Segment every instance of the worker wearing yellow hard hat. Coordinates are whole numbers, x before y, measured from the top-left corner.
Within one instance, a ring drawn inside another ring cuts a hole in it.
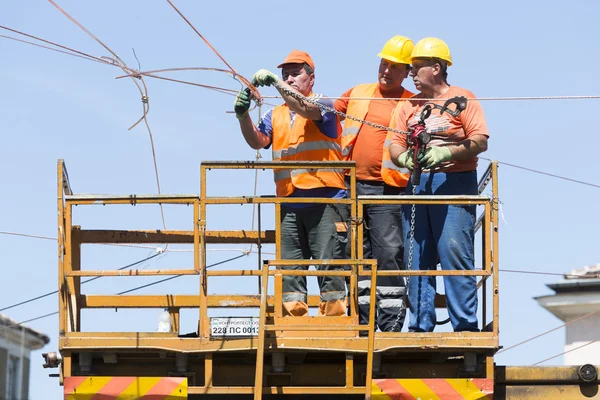
[[[385,126],[389,125],[392,112],[400,98],[407,98],[414,95],[402,86],[410,71],[411,54],[414,46],[413,41],[405,36],[394,36],[385,43],[377,55],[380,59],[378,69],[377,82],[357,85],[344,93],[334,104],[337,110],[351,116]],[[403,193],[408,177],[408,170],[402,171],[391,162],[388,149],[391,138],[386,129],[378,128],[346,118],[342,138],[342,153],[345,159],[356,163],[357,195],[394,195]],[[399,270],[402,266],[403,251],[400,206],[396,205],[369,205],[364,207],[364,221],[363,240],[364,258],[374,258],[378,260],[378,270]],[[404,290],[404,280],[397,276],[381,276],[377,281],[376,326],[383,332],[400,331],[404,321],[402,302]],[[370,277],[359,277],[358,288],[359,317],[361,325],[369,322],[370,285]],[[345,249],[348,256],[350,249]]]
[[[419,93],[409,100],[398,105],[393,127],[405,132],[414,129],[421,129],[420,120],[421,112],[427,104],[435,106],[430,116],[424,120],[425,128],[433,137],[416,156],[417,167],[423,169],[419,182],[409,182],[407,193],[421,195],[477,195],[477,154],[486,151],[489,134],[481,105],[470,91],[448,84],[447,69],[453,62],[449,48],[445,42],[438,38],[428,37],[417,42],[412,51],[411,58],[412,69],[410,74]],[[413,260],[407,267],[414,270],[435,270],[438,260],[443,270],[474,270],[474,239],[475,205],[416,205],[413,214],[410,206],[403,206],[403,233],[406,242],[404,260]],[[444,276],[444,283],[449,315],[454,331],[478,331],[476,281],[474,276]],[[409,279],[408,295],[410,306],[409,331],[422,332],[433,331],[437,322],[434,304],[435,292],[435,278],[415,276]],[[414,145],[409,145],[406,134],[395,134],[390,149],[391,158],[399,167],[415,169]],[[448,112],[441,112],[447,100],[456,100]]]

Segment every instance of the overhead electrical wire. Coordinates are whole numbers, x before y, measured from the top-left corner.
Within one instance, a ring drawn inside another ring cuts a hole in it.
[[[173,252],[193,252],[193,249],[171,249],[173,248],[166,249],[158,248],[154,246],[144,245],[140,245],[124,243],[98,243],[99,245],[108,246],[126,247],[143,249],[154,250],[160,253]],[[23,237],[57,241],[57,238],[46,236],[37,235],[7,231],[0,231],[0,235],[18,236]],[[211,249],[206,249],[207,251],[220,252],[240,252],[244,253],[248,251],[241,248],[215,248]],[[267,253],[263,252],[263,254],[273,254],[271,253]]]
[[[63,50],[62,53],[74,56],[78,56],[89,60],[110,65],[115,65],[114,63],[100,57],[97,57],[80,51],[45,39],[8,27],[0,25],[0,29],[2,29],[39,41],[59,48]],[[46,46],[42,46],[35,43],[14,38],[5,36],[2,36],[9,39],[18,41],[36,46],[45,48],[53,51],[57,51],[59,50]]]
[[[132,77],[131,79],[138,89],[140,93],[142,101],[142,115],[139,120],[132,125],[129,129],[130,130],[143,121],[147,129],[149,135],[153,160],[157,189],[159,194],[161,194],[161,190],[159,174],[155,148],[153,135],[148,120],[147,115],[150,109],[148,90],[145,81],[143,77],[139,77],[141,84],[137,82],[137,79]],[[52,0],[47,0],[53,5],[63,14],[98,43],[99,44],[112,54],[118,66],[126,73],[131,70],[123,60],[112,50],[74,18],[64,10],[55,2]],[[166,231],[166,222],[163,205],[159,204],[163,226]],[[164,247],[167,248],[168,244]]]
[[[56,290],[39,296],[4,307],[0,308],[0,312],[20,306],[58,293],[58,290]],[[160,255],[162,253],[157,253],[143,259],[119,268],[116,270],[123,270],[142,263],[149,260],[154,258]],[[83,284],[102,278],[101,276],[96,276],[98,277],[91,278],[81,282]]]
[[[153,282],[127,290],[116,294],[121,295],[129,293],[158,284],[178,278],[184,275],[176,275]],[[216,266],[224,264],[238,259],[246,256],[246,254],[240,254],[240,255],[212,264],[206,266],[207,269]]]
[[[584,275],[564,273],[557,273],[542,271],[532,271],[524,270],[506,269],[502,268],[499,272],[542,275],[549,276],[561,276],[565,278],[588,279],[595,279],[600,278],[600,274],[590,274]],[[57,239],[53,237],[6,231],[0,231],[0,235],[17,236],[31,238],[56,241]],[[129,244],[109,243],[101,243],[101,245],[128,247],[156,250],[156,247],[150,246]],[[207,251],[222,252],[237,252],[248,253],[248,250],[240,248],[218,248],[214,249],[206,249]],[[168,249],[163,252],[192,252],[194,249]],[[267,252],[262,254],[273,254]]]
[[[249,89],[256,100],[260,104],[262,100],[262,96],[256,87],[246,78],[238,73],[221,55],[211,44],[195,27],[183,14],[173,3],[171,0],[166,0],[171,6],[181,17],[208,46],[223,62],[231,71],[236,79],[238,79]]]
[[[517,165],[500,161],[498,161],[498,164],[512,167],[543,175],[555,178],[572,182],[596,188],[600,188],[600,185],[579,180],[567,177],[545,172],[538,170]],[[479,158],[488,161],[492,161],[491,159],[479,156]]]
[[[541,275],[552,276],[561,276],[565,278],[586,279],[596,279],[600,278],[600,274],[590,274],[582,275],[576,274],[560,273],[556,273],[537,271],[514,270],[510,269],[501,269],[500,272],[516,273],[529,274]]]
[[[0,35],[3,38],[43,48],[49,50],[84,59],[123,69],[124,67],[117,64],[114,59],[107,57],[96,57],[88,54],[48,40],[29,34],[4,26],[0,25],[0,29],[4,29],[14,33],[28,37],[52,45],[46,46],[33,42],[4,35]],[[219,92],[233,96],[236,96],[239,91],[237,90],[191,82],[158,76],[148,74],[126,68],[129,73],[116,78],[133,77],[140,75],[148,76],[153,78],[165,80],[199,87]],[[58,49],[51,47],[52,46],[58,47]],[[226,69],[221,71],[229,72]],[[273,104],[265,103],[271,105]]]
[[[531,341],[546,335],[555,331],[561,328],[565,327],[581,320],[589,317],[600,312],[600,308],[594,311],[583,315],[579,317],[568,322],[546,331],[520,342],[500,350],[495,354],[500,354],[520,346]]]
[[[142,116],[130,129],[136,126],[139,122],[144,121],[149,132],[152,147],[158,191],[160,195],[160,184],[152,134],[146,117],[149,109],[147,92],[147,88],[141,75],[149,76],[160,79],[166,79],[181,83],[194,84],[189,82],[174,80],[167,78],[150,75],[150,73],[139,73],[136,77],[143,81],[143,88],[134,80],[142,95],[144,112]],[[237,73],[233,68],[196,29],[178,9],[174,5],[170,0],[166,0],[219,57],[231,70],[232,75],[239,78],[242,82],[250,88],[257,99],[261,99],[260,95],[254,86],[245,78]],[[600,96],[540,96],[536,97],[475,98],[467,100],[510,100],[514,101],[531,100],[558,100],[581,99],[598,99]],[[556,178],[565,180],[593,187],[600,188],[600,185],[590,183],[540,171],[503,162],[498,162],[501,164]],[[49,1],[81,28],[109,51],[111,52],[117,61],[119,66],[124,72],[133,71],[114,53],[81,25],[66,13],[51,0]],[[109,62],[89,55],[73,54],[22,40],[1,35],[2,37],[27,43],[91,60],[108,64],[113,64],[113,62]],[[118,294],[123,294],[179,277],[175,276],[129,290]],[[196,85],[229,94],[235,92],[229,89],[213,87],[206,85],[196,84]],[[594,341],[541,361],[533,365],[539,364],[559,356],[596,342]],[[530,271],[500,270],[506,272],[511,272],[534,273],[550,275],[551,273],[534,272]],[[245,253],[225,261],[211,265],[212,266],[217,265],[243,257]],[[513,346],[504,350],[506,351],[543,335],[542,334]],[[49,316],[57,313],[53,313],[22,322],[28,322]],[[161,204],[161,212],[164,226],[166,227],[163,209]],[[595,312],[569,322],[571,323],[595,313]],[[568,323],[547,332],[548,333],[568,324]],[[362,98],[352,98],[355,100],[363,100]],[[51,294],[47,294],[35,299],[41,298]],[[281,96],[264,97],[267,98],[273,98]],[[374,100],[370,98],[365,98],[364,100]],[[554,275],[562,275],[567,276],[564,274],[551,274]],[[436,100],[434,99],[420,99],[423,100]],[[94,279],[91,279],[82,283],[88,282]],[[50,239],[45,237],[38,237],[41,238]],[[485,158],[481,157],[482,159],[489,160]]]
[[[0,35],[0,37],[11,40],[32,45],[53,51],[77,57],[91,61],[105,64],[112,65],[110,62],[102,59],[90,58],[86,56],[81,55],[72,53],[68,51],[53,48],[49,46],[41,45],[33,42],[4,35]],[[0,26],[0,28],[5,28],[3,27]]]
[[[139,286],[117,293],[117,295],[121,295],[135,291],[158,284],[180,277],[184,275],[177,275],[167,278],[163,279],[143,285]],[[211,264],[207,265],[206,268],[210,268],[230,262],[246,256],[246,254],[242,254],[237,256],[233,257]],[[14,325],[19,326],[26,323],[45,318],[58,314],[58,311],[54,312],[43,315],[26,320],[20,322]],[[4,309],[13,307],[10,306]],[[56,291],[51,294],[57,293]],[[139,261],[143,263],[143,260]]]
[[[584,347],[588,346],[597,342],[600,341],[600,339],[595,339],[597,340],[594,340],[584,344],[571,349],[560,353],[553,356],[537,362],[533,364],[530,364],[533,366],[538,365],[563,355],[580,349]]]
[[[600,95],[567,95],[563,96],[539,96],[517,97],[466,97],[466,101],[521,101],[544,100],[579,100],[600,99]],[[326,99],[335,100],[340,99],[345,100],[368,101],[388,101],[392,100],[399,101],[411,101],[416,99],[414,98],[393,98],[389,97],[383,98],[357,97],[341,97],[323,96],[319,99]],[[418,98],[419,101],[437,101],[445,99],[443,98]],[[281,98],[281,96],[261,96],[264,98]]]
[[[172,68],[149,71],[137,71],[125,66],[125,70],[129,72],[124,75],[116,77],[118,79],[126,77],[135,77],[146,76],[158,79],[162,79],[185,84],[192,85],[229,94],[236,94],[238,90],[217,87],[191,82],[178,80],[155,75],[153,73],[164,72],[194,70],[211,70],[218,71],[230,74],[235,77],[241,77],[238,73],[233,71],[215,68],[203,67],[188,67]],[[66,50],[62,51],[47,46],[43,46],[35,43],[3,35],[0,36],[7,39],[13,40],[78,57],[122,68],[122,70],[124,66],[116,64],[114,60],[108,61],[100,57],[96,57],[54,42],[4,26],[0,25],[0,29],[4,29]],[[600,95],[565,95],[561,96],[553,96],[489,97],[477,97],[467,98],[467,100],[488,101],[520,101],[543,100],[579,100],[600,99]],[[366,97],[322,96],[321,99],[367,101],[387,101],[391,100],[404,101],[409,101],[411,98],[385,98],[385,99]],[[267,96],[261,95],[261,99],[281,99],[283,96]],[[433,99],[424,98],[419,100],[431,101],[440,99]]]
[[[225,88],[207,85],[194,82],[165,77],[155,74],[162,72],[187,71],[214,71],[231,75],[234,79],[237,75],[227,70],[217,68],[205,67],[181,67],[179,68],[174,68],[146,71],[135,71],[128,74],[115,77],[115,79],[120,79],[128,77],[146,76],[151,78],[163,80],[205,88],[223,93],[232,96],[237,96],[239,90]],[[264,102],[259,102],[262,104],[269,105],[275,107],[275,104]]]
[[[600,99],[600,95],[566,95],[564,96],[537,96],[515,97],[469,97],[465,99],[468,101],[520,101],[543,100],[579,100]],[[235,73],[223,69],[203,67],[177,67],[146,71],[136,71],[115,78],[119,79],[132,76],[138,76],[142,75],[157,78],[156,73],[201,70],[224,72],[235,76]],[[319,99],[340,100],[367,101],[410,101],[415,99],[413,98],[400,97],[396,98],[392,97],[379,98],[355,96],[320,96]],[[280,99],[283,97],[279,95],[270,96],[261,95],[262,99]],[[418,98],[419,101],[433,101],[440,100],[440,98]]]

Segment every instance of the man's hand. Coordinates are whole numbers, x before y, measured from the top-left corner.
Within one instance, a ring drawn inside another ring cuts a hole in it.
[[[274,83],[276,83],[278,79],[277,75],[276,75],[269,71],[265,69],[261,69],[254,74],[251,80],[251,83],[256,86],[269,86]]]
[[[234,108],[236,116],[239,120],[246,118],[248,115],[248,111],[250,107],[251,102],[250,101],[250,94],[248,90],[244,89],[238,93],[235,101]]]
[[[424,153],[419,160],[420,165],[424,168],[429,169],[434,167],[444,162],[450,161],[452,156],[451,150],[447,147],[432,146],[426,149]]]
[[[397,159],[398,165],[399,167],[409,169],[411,172],[414,168],[414,154],[413,150],[408,150],[403,153],[399,155]]]

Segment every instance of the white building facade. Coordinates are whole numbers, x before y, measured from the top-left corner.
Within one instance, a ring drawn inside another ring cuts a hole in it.
[[[30,355],[31,351],[39,349],[49,342],[49,337],[30,328],[20,325],[16,322],[5,316],[0,313],[0,400],[29,400],[29,387]]]
[[[573,270],[570,274],[566,275],[564,280],[556,283],[547,285],[550,289],[555,290],[555,294],[536,298],[539,304],[564,322],[570,324],[566,326],[566,336],[564,348],[564,365],[600,364],[600,263],[599,265]]]

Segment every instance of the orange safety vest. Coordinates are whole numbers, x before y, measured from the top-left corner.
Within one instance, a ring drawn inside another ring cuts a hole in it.
[[[291,126],[290,111],[289,107],[285,104],[274,108],[272,114],[273,137],[272,142],[272,161],[342,161],[340,138],[334,139],[328,137],[321,132],[314,122],[295,114],[293,126]],[[278,197],[285,197],[291,195],[295,188],[308,189],[327,187],[345,189],[344,169],[324,168],[311,168],[307,169],[275,170],[276,193]]]
[[[383,181],[390,186],[401,187],[406,187],[408,182],[410,170],[400,168],[393,164],[390,157],[389,148],[391,144],[394,132],[388,131],[384,144],[383,151],[381,173]],[[344,122],[344,127],[342,133],[342,155],[345,162],[351,160],[353,148],[356,142],[362,123],[346,118]],[[364,120],[368,111],[370,101],[350,99],[346,114]],[[372,97],[378,86],[377,82],[372,84],[362,84],[355,87],[351,93],[352,97],[357,97],[361,98],[368,97]],[[394,113],[393,113],[390,121],[394,121]]]

